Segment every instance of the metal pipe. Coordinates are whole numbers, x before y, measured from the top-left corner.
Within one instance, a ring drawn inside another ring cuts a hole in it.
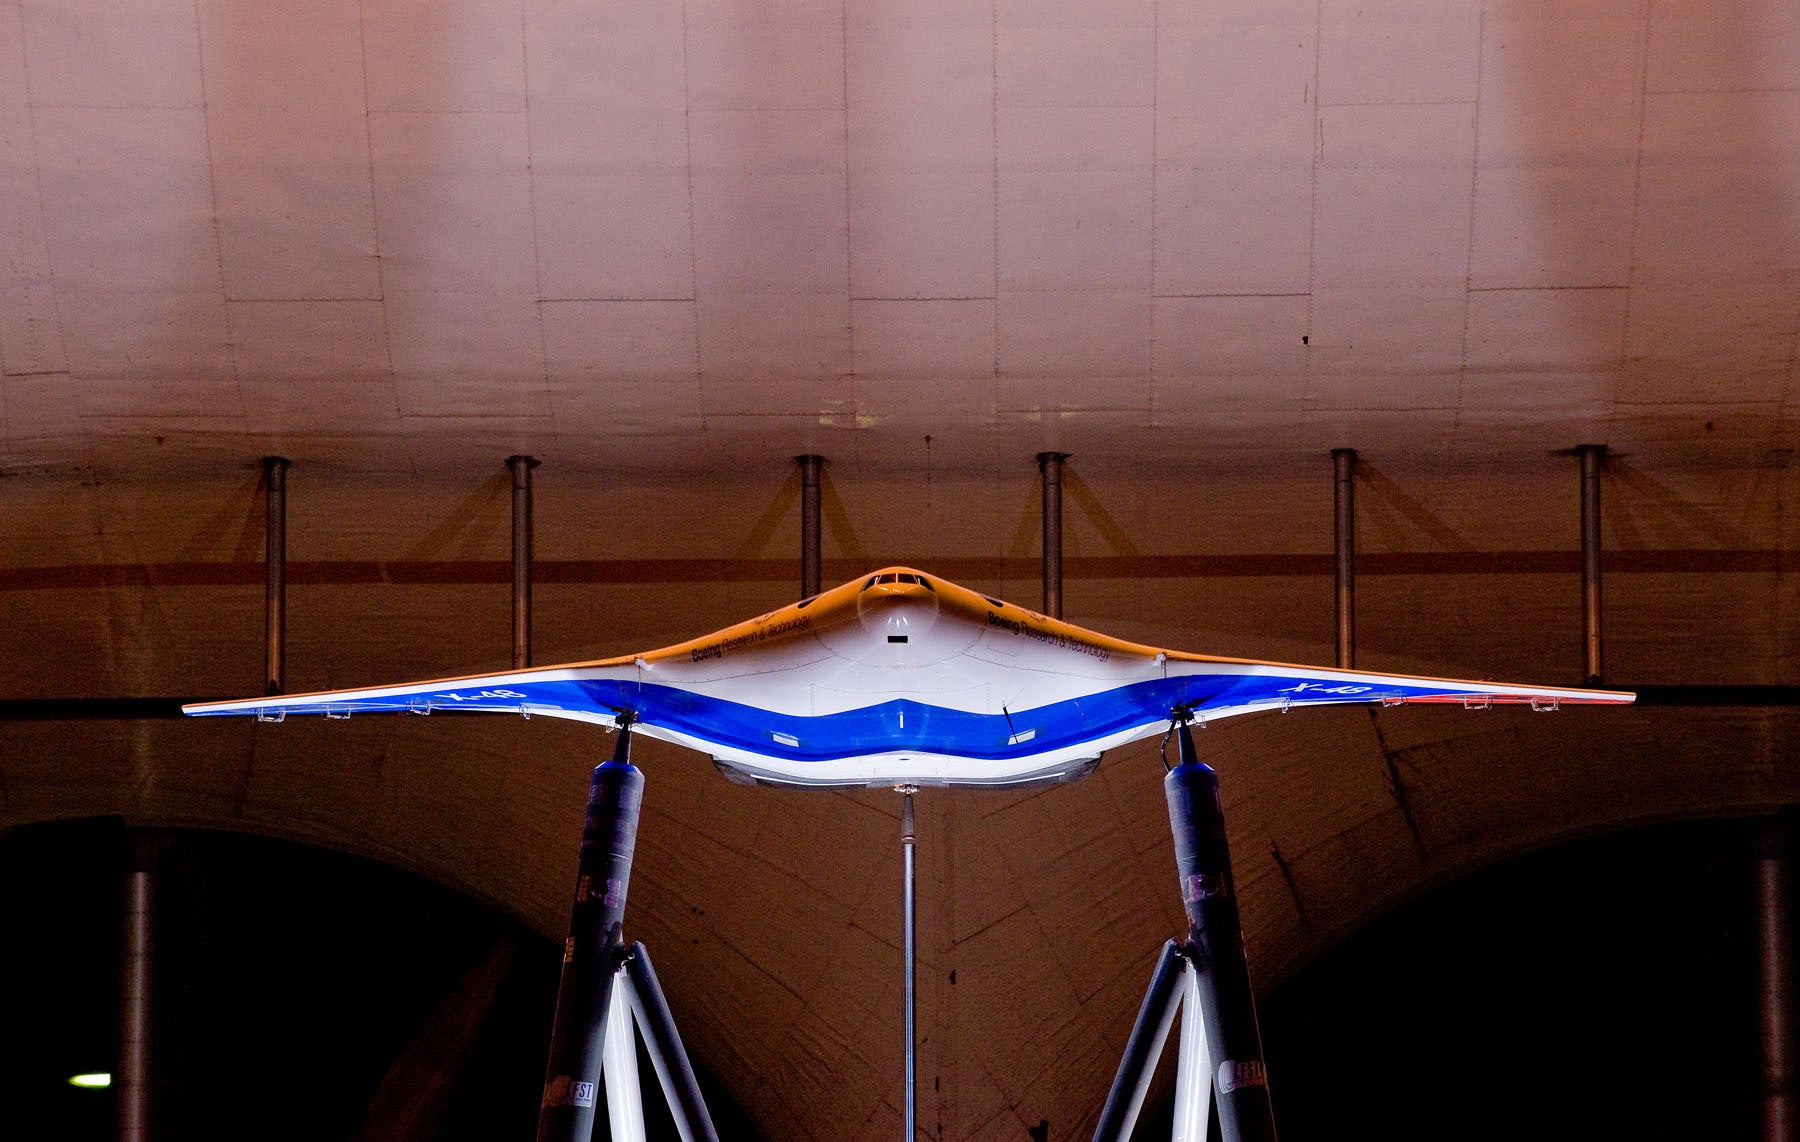
[[[1206,1040],[1198,975],[1190,966],[1183,974],[1183,1011],[1179,1041],[1173,1118],[1170,1142],[1207,1142],[1208,1122],[1212,1091],[1213,1072]]]
[[[904,1101],[904,1137],[907,1142],[914,1142],[916,1129],[916,1042],[915,1023],[916,1001],[915,978],[915,824],[913,796],[916,786],[901,786],[903,796],[902,818],[903,878],[903,937],[905,1026]]]
[[[810,598],[820,593],[822,585],[822,532],[821,477],[823,457],[809,454],[794,458],[800,467],[802,483],[801,512],[802,533],[801,542],[801,599]]]
[[[1178,727],[1181,763],[1166,776],[1165,784],[1181,891],[1189,923],[1185,952],[1196,975],[1210,1056],[1216,1069],[1215,1089],[1223,1142],[1274,1142],[1276,1137],[1262,1047],[1245,951],[1216,772],[1198,760],[1187,724]]]
[[[629,1000],[682,1142],[718,1142],[716,1131],[647,951],[642,944],[634,942],[630,947],[626,964]]]
[[[1581,492],[1582,604],[1584,635],[1584,668],[1587,685],[1599,685],[1602,675],[1601,590],[1601,498],[1600,477],[1607,450],[1605,445],[1588,444],[1579,446]]]
[[[622,922],[643,795],[644,775],[629,762],[630,730],[628,723],[621,728],[614,758],[593,770],[568,935],[566,939],[537,1135],[538,1142],[591,1142],[614,976],[623,955]]]
[[[1354,616],[1355,591],[1354,472],[1357,456],[1354,449],[1337,449],[1332,452],[1334,472],[1334,535],[1336,591],[1336,664],[1341,669],[1354,669],[1355,651]]]
[[[1762,1139],[1766,1142],[1794,1142],[1796,1135],[1796,1101],[1793,1050],[1791,975],[1793,959],[1787,896],[1786,840],[1782,820],[1763,821],[1758,832],[1757,888],[1762,1090]]]
[[[1062,467],[1069,454],[1058,452],[1037,453],[1042,482],[1042,509],[1043,613],[1050,618],[1062,619],[1063,549],[1062,516]]]
[[[265,569],[266,587],[265,608],[266,622],[265,695],[282,694],[284,687],[285,632],[285,542],[286,536],[285,477],[290,461],[277,455],[262,458],[266,496],[266,552]]]
[[[121,1009],[119,1055],[118,1120],[120,1142],[141,1142],[151,1136],[149,1083],[152,1063],[151,977],[154,964],[154,912],[155,882],[153,842],[142,836],[132,837],[132,865],[127,877],[124,905],[124,942],[121,969]]]
[[[1097,1124],[1093,1142],[1129,1142],[1183,995],[1182,983],[1189,970],[1176,943],[1170,940],[1163,947]],[[1192,1009],[1183,1015],[1183,1023],[1200,1017]]]
[[[605,1025],[602,1073],[606,1091],[611,1142],[647,1142],[642,1096],[637,1064],[636,1038],[629,996],[630,983],[622,964],[614,973],[611,996]]]
[[[533,532],[532,511],[532,471],[540,462],[529,455],[512,455],[505,461],[512,474],[512,659],[514,669],[525,669],[531,665],[531,573]]]

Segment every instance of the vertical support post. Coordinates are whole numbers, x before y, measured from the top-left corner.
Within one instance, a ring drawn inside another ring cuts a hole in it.
[[[1224,1142],[1274,1142],[1276,1137],[1260,1036],[1245,953],[1216,772],[1198,760],[1187,723],[1178,727],[1181,763],[1164,778],[1180,885],[1189,925],[1186,953],[1195,974],[1211,1060],[1214,1066],[1221,1132]]]
[[[137,833],[128,838],[131,861],[126,884],[121,965],[121,999],[118,1100],[119,1139],[123,1142],[143,1142],[152,1137],[150,1083],[152,1068],[152,975],[154,962],[155,848],[153,839]]]
[[[1042,505],[1043,613],[1050,618],[1062,619],[1063,551],[1062,514],[1062,467],[1069,454],[1058,452],[1042,452],[1037,455],[1042,481]]]
[[[1787,846],[1783,821],[1778,818],[1760,823],[1757,839],[1757,888],[1762,1090],[1762,1142],[1794,1142],[1796,1135],[1796,1105],[1794,1077],[1791,976],[1793,962],[1791,932],[1787,902]]]
[[[285,631],[285,477],[290,461],[278,456],[262,457],[266,502],[265,613],[266,617],[265,696],[282,694],[284,687]]]
[[[809,598],[820,593],[822,584],[822,532],[821,477],[823,457],[809,454],[796,457],[801,473],[801,520],[802,526],[801,549],[801,599]]]
[[[505,460],[512,477],[512,661],[514,669],[525,669],[531,665],[531,569],[533,532],[532,509],[532,471],[540,462],[529,455],[512,455]]]
[[[629,762],[630,723],[622,721],[614,757],[593,770],[569,929],[566,941],[537,1136],[538,1142],[590,1142],[614,980],[623,953],[622,922],[643,795],[644,775]]]
[[[1357,456],[1354,449],[1337,449],[1332,452],[1334,472],[1334,548],[1335,552],[1336,664],[1340,669],[1354,669],[1355,660],[1354,606],[1355,592],[1354,472]]]
[[[1193,974],[1174,941],[1165,942],[1098,1121],[1094,1142],[1129,1142],[1177,1011],[1182,1005],[1184,979]],[[1183,1016],[1184,1030],[1187,1023],[1200,1018],[1196,1007],[1189,1007]]]
[[[914,1142],[916,1135],[916,1039],[915,1024],[916,1002],[915,979],[916,970],[915,951],[915,822],[913,798],[917,786],[905,785],[897,788],[903,795],[901,830],[903,855],[903,917],[904,1027],[905,1040],[904,1067],[904,1142]]]
[[[1581,493],[1582,607],[1584,634],[1584,676],[1587,685],[1600,685],[1602,678],[1601,571],[1601,500],[1600,477],[1607,450],[1605,445],[1579,445]]]

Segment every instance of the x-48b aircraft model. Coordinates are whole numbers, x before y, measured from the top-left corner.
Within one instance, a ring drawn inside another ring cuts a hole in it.
[[[638,732],[701,750],[736,780],[798,786],[891,785],[904,795],[902,814],[906,1043],[904,1138],[915,1138],[913,792],[920,786],[1002,786],[1072,780],[1090,771],[1108,748],[1167,732],[1179,739],[1181,762],[1164,778],[1188,930],[1185,942],[1166,945],[1095,1133],[1096,1142],[1121,1142],[1130,1135],[1177,1008],[1185,1007],[1176,1088],[1176,1139],[1204,1139],[1208,1100],[1216,1093],[1223,1136],[1233,1142],[1275,1142],[1216,776],[1196,755],[1187,723],[1261,711],[1350,703],[1528,704],[1545,710],[1569,703],[1629,703],[1631,693],[1458,681],[1198,655],[1127,642],[1037,614],[910,568],[888,568],[758,618],[664,649],[589,662],[379,687],[190,705],[191,715],[253,714],[274,721],[292,713],[429,712],[450,709],[563,717],[621,729],[614,759],[594,771],[539,1124],[538,1142],[588,1142],[603,1073],[613,1139],[643,1139],[635,1092],[636,1055],[629,1027],[636,1016],[684,1140],[716,1139],[643,946],[625,946],[620,932],[644,776],[628,762],[629,738]]]
[[[730,777],[786,785],[1000,785],[1075,779],[1091,770],[1105,750],[1166,731],[1174,713],[1202,723],[1233,715],[1341,703],[1531,704],[1536,707],[1633,701],[1630,693],[1501,684],[1309,667],[1164,650],[1110,637],[1002,602],[917,570],[887,568],[777,611],[675,646],[617,658],[390,686],[189,705],[191,715],[324,715],[452,709],[561,717],[613,726],[626,718],[637,733],[689,746],[711,756]]]

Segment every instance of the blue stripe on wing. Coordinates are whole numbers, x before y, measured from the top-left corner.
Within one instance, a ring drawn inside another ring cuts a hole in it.
[[[949,709],[910,699],[892,700],[845,712],[812,716],[788,715],[659,686],[619,686],[602,700],[622,706],[634,701],[640,723],[676,731],[702,741],[788,761],[821,761],[906,751],[988,760],[1023,758],[1100,741],[1130,731],[1166,725],[1176,707],[1199,713],[1265,704],[1272,708],[1364,702],[1465,693],[1438,684],[1363,686],[1326,684],[1295,692],[1302,678],[1213,674],[1143,681],[1024,711],[990,715]],[[1355,689],[1356,693],[1326,692]]]
[[[520,682],[489,687],[387,690],[354,698],[332,695],[246,701],[191,710],[197,714],[345,714],[365,712],[428,712],[438,710],[614,716],[629,712],[640,725],[670,731],[719,748],[797,762],[823,761],[908,751],[996,761],[1052,752],[1167,723],[1177,707],[1197,713],[1265,704],[1271,708],[1480,695],[1480,685],[1376,678],[1347,682],[1340,678],[1263,674],[1204,673],[1137,682],[1028,710],[986,714],[950,709],[911,699],[896,699],[828,715],[789,715],[660,684],[613,678]]]

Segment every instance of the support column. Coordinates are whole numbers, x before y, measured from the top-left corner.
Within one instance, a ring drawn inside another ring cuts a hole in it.
[[[902,817],[903,877],[903,914],[904,1028],[905,1040],[904,1063],[904,1142],[914,1142],[916,1134],[916,1034],[915,885],[916,881],[914,793],[917,786],[904,785],[897,788],[903,795]]]
[[[120,989],[121,1003],[117,1090],[120,1142],[143,1142],[152,1137],[150,1085],[152,1070],[152,976],[154,961],[155,839],[133,832],[127,838],[130,860],[124,902]]]
[[[1757,839],[1757,889],[1760,1002],[1763,1142],[1796,1142],[1796,1105],[1791,977],[1793,966],[1791,929],[1787,903],[1788,872],[1785,822],[1778,818],[1760,823]]]
[[[1188,725],[1178,727],[1181,763],[1164,778],[1180,884],[1189,924],[1187,955],[1195,973],[1214,1079],[1223,1142],[1275,1142],[1276,1137],[1259,1029],[1245,953],[1216,772],[1197,759]]]
[[[1601,685],[1602,675],[1601,588],[1601,504],[1600,477],[1607,450],[1605,445],[1579,445],[1577,452],[1580,462],[1581,497],[1582,605],[1584,636],[1584,683],[1591,686]]]
[[[801,472],[801,599],[809,598],[820,593],[822,586],[822,528],[821,477],[823,457],[816,455],[803,455],[795,458]]]
[[[266,498],[266,552],[265,567],[266,585],[265,612],[266,618],[265,695],[279,695],[284,689],[285,631],[285,476],[290,462],[282,457],[271,456],[262,458]]]
[[[643,793],[644,775],[629,762],[630,728],[622,726],[614,757],[593,771],[568,935],[566,941],[537,1134],[538,1142],[591,1142],[607,1024],[615,976],[623,955],[622,923]]]
[[[1341,669],[1355,669],[1354,605],[1355,593],[1354,570],[1355,547],[1353,478],[1357,455],[1354,449],[1337,449],[1332,452],[1334,472],[1334,540],[1336,579],[1336,665]]]
[[[1058,452],[1044,452],[1037,455],[1042,481],[1042,505],[1043,613],[1050,618],[1061,619],[1063,614],[1062,591],[1063,577],[1062,492],[1062,467],[1069,454]]]
[[[532,513],[532,471],[540,462],[529,455],[512,455],[505,461],[512,475],[512,660],[514,669],[525,669],[531,665],[531,572],[533,530]]]

